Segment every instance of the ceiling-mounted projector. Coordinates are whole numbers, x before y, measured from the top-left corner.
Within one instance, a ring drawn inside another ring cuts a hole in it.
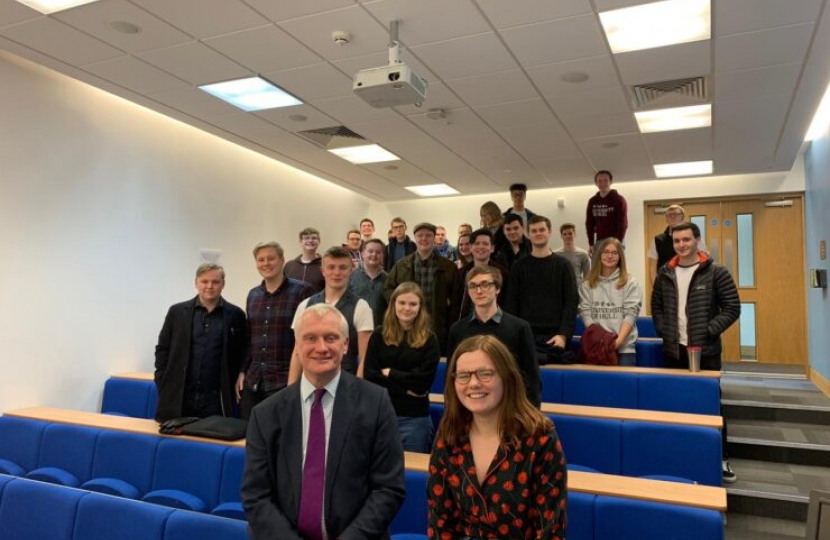
[[[427,80],[416,75],[406,64],[399,60],[400,46],[397,37],[397,29],[398,21],[391,21],[390,26],[389,65],[362,70],[355,75],[353,81],[353,92],[373,107],[380,108],[414,104],[420,106],[426,98],[428,84]]]

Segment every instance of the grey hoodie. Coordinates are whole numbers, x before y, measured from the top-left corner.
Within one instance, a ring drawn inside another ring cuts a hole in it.
[[[633,327],[623,346],[619,349],[619,353],[634,353],[637,336],[636,319],[641,308],[643,294],[636,279],[630,275],[626,284],[621,289],[616,286],[619,278],[619,268],[608,277],[600,277],[596,287],[592,289],[586,281],[581,282],[579,288],[579,313],[586,327],[596,323],[607,330],[618,334],[623,322],[628,323]]]

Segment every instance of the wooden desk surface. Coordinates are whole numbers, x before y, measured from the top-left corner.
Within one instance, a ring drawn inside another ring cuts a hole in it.
[[[573,471],[568,471],[568,487],[572,491],[642,500],[725,511],[727,507],[726,491],[724,488],[653,480],[613,475]],[[405,452],[406,469],[428,472],[429,454]]]
[[[154,382],[154,377],[152,373],[146,372],[130,372],[126,373],[120,373],[111,375],[111,377],[146,381],[150,382]]]
[[[542,413],[595,418],[603,418],[621,420],[650,422],[657,423],[708,427],[722,429],[724,420],[720,416],[632,409],[586,406],[551,403],[542,403],[541,408]],[[444,404],[444,396],[440,394],[430,394],[430,402]]]
[[[569,471],[569,490],[602,495],[607,495],[726,511],[726,489],[707,486],[694,485],[601,474]],[[47,407],[35,407],[8,411],[4,415],[44,421],[94,427],[143,434],[167,437],[174,437],[159,434],[156,422],[152,420],[125,417]],[[429,454],[405,452],[405,465],[407,469],[428,472]],[[226,441],[187,436],[175,436],[175,438],[239,447],[245,447],[245,441]]]
[[[166,437],[239,447],[245,447],[245,440],[228,441],[184,435],[165,435],[158,432],[159,424],[153,420],[102,414],[83,411],[78,411],[47,407],[34,407],[7,411],[5,415],[44,421],[109,429],[134,433]]]
[[[606,372],[617,373],[627,373],[653,375],[665,375],[682,376],[720,379],[722,373],[719,371],[709,370],[705,370],[697,372],[692,372],[683,369],[640,367],[618,366],[603,366],[582,364],[562,365],[550,365],[540,366],[540,369],[547,370],[570,371]]]

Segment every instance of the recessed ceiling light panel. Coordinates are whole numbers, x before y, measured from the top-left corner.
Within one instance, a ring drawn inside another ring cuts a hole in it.
[[[667,0],[604,12],[599,14],[600,19],[613,54],[660,47],[676,44],[710,39],[711,33],[710,0]]]
[[[422,197],[430,197],[441,196],[456,195],[460,193],[460,192],[446,184],[442,183],[437,184],[416,186],[411,186],[404,188]]]
[[[200,86],[202,90],[247,112],[304,104],[300,100],[273,84],[259,77],[247,78]]]
[[[330,149],[328,151],[354,164],[363,164],[399,160],[400,158],[387,150],[376,144],[363,145]]]
[[[682,162],[659,164],[654,165],[655,175],[659,178],[706,175],[711,174],[713,170],[713,162],[709,159],[708,161],[686,162]]]
[[[95,2],[99,0],[15,0],[18,2],[38,11],[43,14],[49,14],[65,10],[82,5]]]
[[[649,133],[707,127],[711,126],[711,104],[700,105],[635,112],[635,116],[641,133]]]
[[[821,102],[814,116],[809,129],[805,138],[805,141],[811,141],[820,137],[828,132],[828,127],[830,127],[830,86],[829,84]]]

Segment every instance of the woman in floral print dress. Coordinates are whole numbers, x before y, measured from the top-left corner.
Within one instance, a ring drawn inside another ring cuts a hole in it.
[[[427,533],[430,539],[443,540],[472,538],[559,540],[565,539],[566,527],[567,475],[564,453],[551,421],[534,408],[527,399],[522,378],[508,349],[496,337],[483,335],[469,338],[459,345],[449,363],[445,394],[445,409],[430,459],[428,487],[429,521]]]

